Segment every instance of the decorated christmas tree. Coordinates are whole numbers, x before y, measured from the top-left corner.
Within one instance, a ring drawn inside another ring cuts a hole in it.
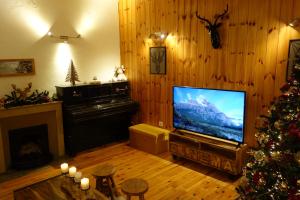
[[[257,139],[258,147],[251,154],[249,161],[246,165],[241,183],[237,190],[240,196],[239,199],[255,200],[253,199],[266,200],[282,200],[286,199],[291,200],[300,200],[300,63],[294,65],[294,68],[291,77],[285,85],[281,89],[282,94],[273,102],[272,101],[267,115],[262,116],[259,118],[260,124],[255,135]]]
[[[70,83],[74,86],[75,85],[75,81],[79,81],[79,77],[75,67],[72,60],[71,61],[70,66],[68,70],[68,75],[67,73],[66,80],[64,81],[68,82],[72,82]]]

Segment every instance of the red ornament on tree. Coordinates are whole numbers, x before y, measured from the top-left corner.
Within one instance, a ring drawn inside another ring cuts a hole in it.
[[[300,138],[300,129],[298,128],[296,123],[293,123],[289,125],[288,130],[290,136],[293,136],[298,138],[299,140]]]
[[[255,185],[258,185],[259,180],[261,177],[261,175],[257,172],[255,172],[253,176],[253,183],[254,181]]]

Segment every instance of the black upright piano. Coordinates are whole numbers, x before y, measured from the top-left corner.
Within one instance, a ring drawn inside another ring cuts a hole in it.
[[[130,98],[129,84],[126,80],[125,82],[116,82],[93,85],[60,86],[56,86],[56,90],[58,99],[63,101],[63,112],[65,143],[66,154],[73,155],[79,152],[88,149],[128,138],[128,128],[131,124],[131,118],[138,108],[138,103],[134,101]]]

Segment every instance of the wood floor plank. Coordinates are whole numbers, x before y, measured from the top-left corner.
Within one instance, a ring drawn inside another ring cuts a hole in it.
[[[228,200],[237,198],[235,190],[238,180],[231,180],[226,174],[184,159],[173,160],[169,153],[161,154],[157,156],[140,151],[132,148],[126,143],[119,143],[112,145],[98,148],[85,152],[79,154],[68,161],[69,165],[74,165],[85,174],[90,174],[100,165],[106,163],[111,163],[118,169],[114,177],[118,191],[120,191],[121,183],[125,180],[129,178],[137,177],[145,179],[149,185],[149,189],[145,196],[147,200],[197,200],[201,199],[205,200],[216,199],[220,200],[224,199]],[[8,200],[13,198],[13,191],[54,176],[60,173],[59,164],[55,165],[52,164],[32,171],[22,177],[16,178],[0,183],[0,199]],[[91,184],[95,185],[95,180],[91,180]]]

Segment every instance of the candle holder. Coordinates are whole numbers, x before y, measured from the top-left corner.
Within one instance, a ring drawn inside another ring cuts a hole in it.
[[[69,177],[74,178],[75,176],[76,171],[77,171],[76,167],[73,166],[69,168]]]
[[[90,186],[86,187],[88,188],[82,188],[80,185],[80,189],[83,191],[87,192],[90,188]]]
[[[63,163],[60,165],[61,171],[61,172],[64,176],[65,175],[69,172],[69,168],[68,163]]]
[[[81,181],[80,186],[81,190],[89,190],[90,186],[89,179],[87,178],[82,178]]]
[[[80,184],[81,182],[82,174],[83,173],[79,171],[75,173],[74,179],[74,183],[77,184],[77,183]]]

